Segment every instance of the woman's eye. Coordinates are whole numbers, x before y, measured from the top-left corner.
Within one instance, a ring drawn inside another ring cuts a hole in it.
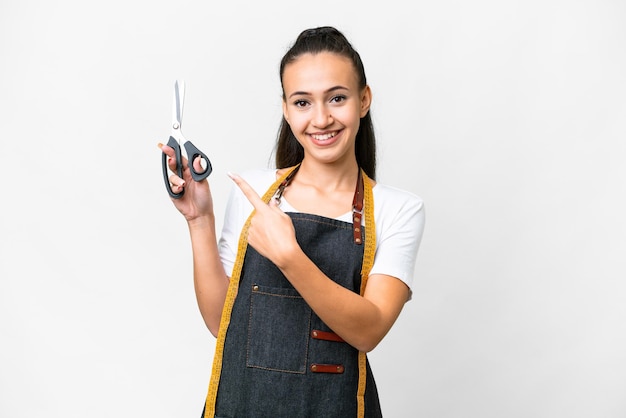
[[[335,103],[339,103],[344,101],[345,99],[346,101],[346,96],[340,95],[339,96],[335,96],[331,98],[331,102]]]
[[[297,107],[305,107],[308,103],[306,101],[302,100],[298,100],[294,102],[294,105]]]

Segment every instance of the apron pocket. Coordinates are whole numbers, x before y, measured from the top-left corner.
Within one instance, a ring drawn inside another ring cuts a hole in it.
[[[250,367],[283,372],[304,374],[306,370],[310,323],[311,319],[311,309],[295,289],[270,287],[259,285],[253,285],[251,295],[246,364]]]

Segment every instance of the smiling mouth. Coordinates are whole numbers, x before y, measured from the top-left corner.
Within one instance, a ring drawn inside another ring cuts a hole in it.
[[[310,135],[314,140],[319,141],[326,141],[331,139],[337,135],[338,131],[333,131],[335,132],[331,132],[322,134],[312,134]]]

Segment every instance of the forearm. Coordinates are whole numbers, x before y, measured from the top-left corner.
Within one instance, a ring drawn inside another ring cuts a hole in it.
[[[392,279],[392,283],[387,287],[388,283],[378,280],[376,284],[382,292],[386,292],[386,296],[369,299],[354,292],[336,283],[329,278],[298,248],[291,255],[288,262],[279,267],[283,273],[322,321],[349,344],[361,351],[370,352],[385,336],[397,318],[406,300],[404,285],[398,286],[397,281]]]
[[[215,336],[217,335],[229,280],[225,272],[218,253],[215,225],[215,220],[213,215],[192,220],[188,223],[192,246],[193,262],[194,286],[197,301],[202,317],[210,332]]]

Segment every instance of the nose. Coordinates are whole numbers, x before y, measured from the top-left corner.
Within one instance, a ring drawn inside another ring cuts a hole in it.
[[[324,128],[332,124],[333,120],[330,110],[327,106],[321,105],[316,107],[313,117],[312,122],[313,125],[318,128]]]

